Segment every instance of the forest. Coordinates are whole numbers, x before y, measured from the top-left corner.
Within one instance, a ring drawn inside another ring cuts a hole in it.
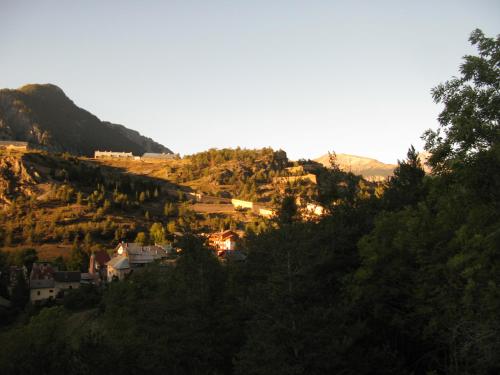
[[[477,29],[469,37],[478,54],[465,56],[458,75],[432,89],[433,100],[442,107],[438,129],[424,132],[432,174],[426,174],[412,145],[381,192],[366,193],[360,186],[360,178],[337,169],[333,154],[331,168],[325,170],[318,200],[328,208],[326,216],[316,221],[301,221],[296,204],[296,190],[286,190],[280,200],[280,210],[273,222],[257,231],[249,230],[240,247],[248,256],[246,262],[221,264],[198,236],[186,225],[177,245],[183,251],[174,267],[151,266],[121,282],[110,283],[105,289],[79,288],[59,305],[38,308],[20,303],[14,317],[3,315],[0,330],[0,369],[2,374],[84,374],[107,373],[136,374],[423,374],[500,374],[500,103],[500,37],[490,38]],[[200,171],[220,157],[229,159],[238,157],[227,151],[225,156],[209,151],[193,158]],[[261,155],[267,164],[280,164],[280,154],[267,150]],[[57,190],[58,199],[79,199],[71,192]],[[5,269],[11,260],[0,251],[0,269]],[[166,203],[164,215],[179,215],[179,211]],[[142,198],[129,194],[124,207]],[[96,190],[95,202],[103,206],[105,198]],[[140,187],[154,197],[155,185]],[[32,252],[18,262],[29,262]],[[34,223],[33,241],[39,237]],[[120,205],[118,197],[108,205]]]

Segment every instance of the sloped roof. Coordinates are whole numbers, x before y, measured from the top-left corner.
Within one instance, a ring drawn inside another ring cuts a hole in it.
[[[107,252],[107,251],[104,250],[94,251],[94,257],[97,264],[102,267],[102,266],[106,265],[106,263],[110,261],[111,258]]]
[[[49,263],[43,262],[39,262],[41,263],[34,263],[32,269],[30,276],[30,280],[34,280],[51,279],[53,278],[55,270],[53,266]]]
[[[55,282],[53,278],[49,279],[31,279],[30,282],[30,289],[37,289],[52,288],[55,286]]]
[[[131,268],[130,267],[129,260],[126,256],[117,256],[108,261],[107,264],[108,266],[118,270]]]
[[[54,273],[54,280],[58,282],[80,282],[81,278],[81,273],[78,271],[60,271]]]

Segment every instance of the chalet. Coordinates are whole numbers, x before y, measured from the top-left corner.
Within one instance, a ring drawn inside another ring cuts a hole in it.
[[[239,238],[239,235],[235,232],[231,230],[228,230],[216,233],[209,236],[209,245],[216,250],[218,255],[225,251],[234,251],[236,248],[236,242]]]
[[[34,263],[30,276],[30,302],[36,302],[55,298],[57,294],[55,286],[55,282],[54,277],[55,270],[50,263]]]

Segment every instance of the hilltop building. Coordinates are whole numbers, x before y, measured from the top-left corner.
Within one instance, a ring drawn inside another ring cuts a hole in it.
[[[253,202],[236,199],[231,199],[231,201],[232,205],[236,208],[241,208],[245,209],[245,208],[249,209],[253,209]]]
[[[97,159],[107,158],[132,159],[134,158],[132,152],[123,152],[103,151],[95,151],[94,154],[94,158]]]
[[[143,153],[142,159],[164,160],[168,160],[175,159],[176,157],[176,155],[172,153]]]

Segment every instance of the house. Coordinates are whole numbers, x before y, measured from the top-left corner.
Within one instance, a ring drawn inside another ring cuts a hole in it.
[[[81,273],[78,271],[55,271],[54,274],[54,280],[55,284],[56,296],[64,296],[64,292],[67,290],[76,289],[80,287],[81,277]]]
[[[125,255],[120,255],[112,258],[107,264],[107,280],[110,282],[114,280],[124,280],[125,276],[131,272],[131,268],[130,266],[128,257]]]
[[[54,275],[55,271],[51,264],[46,262],[42,262],[40,263],[34,263],[30,276],[29,284],[30,288],[30,300],[32,303],[44,300],[53,299],[57,296],[55,285]]]
[[[155,260],[161,260],[168,257],[168,252],[166,248],[162,246],[157,245],[143,246],[137,243],[128,243],[122,242],[116,247],[115,252],[117,255],[121,255],[126,254],[128,257],[132,265],[138,264],[145,264],[153,262]]]
[[[80,287],[81,273],[78,271],[57,271],[49,262],[41,262],[37,263],[34,263],[30,276],[30,301],[34,303],[45,300],[55,299],[57,297],[63,296],[65,290],[75,289]]]
[[[216,250],[218,255],[224,251],[234,251],[236,248],[236,242],[239,238],[239,235],[235,232],[231,230],[228,230],[216,233],[209,236],[209,245]]]
[[[169,257],[169,249],[158,245],[150,246],[143,246],[137,243],[128,243],[122,242],[115,248],[115,256],[107,262],[107,280],[111,281],[115,279],[121,280],[135,269],[143,267],[156,261],[162,261]]]
[[[134,157],[132,153],[133,152],[123,152],[103,151],[95,151],[94,153],[94,157],[95,159],[108,158],[117,158],[121,159],[126,158],[132,158]]]

